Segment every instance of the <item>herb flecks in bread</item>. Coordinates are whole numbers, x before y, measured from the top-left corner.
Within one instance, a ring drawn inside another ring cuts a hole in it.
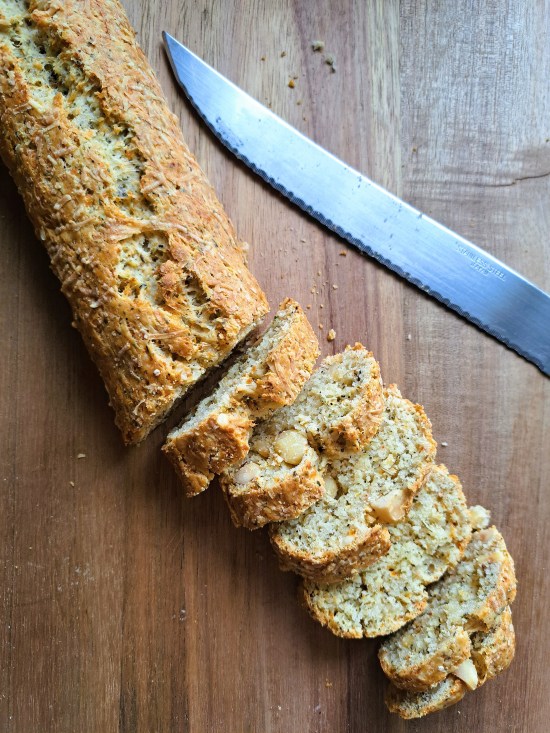
[[[281,305],[271,324],[260,339],[237,360],[221,380],[213,393],[200,402],[195,411],[177,428],[168,435],[163,450],[173,464],[181,479],[187,496],[196,495],[206,488],[215,475],[243,459],[249,451],[249,438],[256,420],[293,401],[310,375],[318,355],[318,341],[299,303],[287,298]]]
[[[379,366],[370,352],[357,343],[342,353],[326,358],[304,386],[294,403],[279,410],[270,418],[258,424],[253,433],[250,444],[251,450],[245,460],[222,474],[221,483],[235,525],[254,529],[274,521],[280,521],[297,516],[323,495],[326,483],[322,467],[328,456],[340,455],[345,451],[358,450],[366,445],[378,428],[382,417],[384,402]]]
[[[331,480],[331,491],[297,518],[271,526],[271,540],[283,569],[292,570],[315,582],[332,583],[351,577],[371,564],[390,548],[390,536],[386,525],[405,516],[415,495],[426,478],[433,464],[436,446],[431,434],[431,425],[422,408],[403,398],[394,385],[385,389],[385,408],[379,429],[364,450],[354,453],[346,453],[337,458],[324,460],[321,469],[322,473]]]
[[[244,248],[200,168],[183,141],[177,118],[168,110],[156,78],[136,41],[123,9],[117,0],[89,0],[85,2],[3,0],[0,9],[0,114],[2,121],[0,152],[21,193],[38,237],[45,243],[54,270],[71,305],[74,320],[103,378],[125,442],[140,442],[209,368],[219,364],[268,312],[265,296],[246,266]]]
[[[502,537],[496,528],[492,526],[474,533],[462,559],[455,569],[429,589],[430,598],[426,609],[419,617],[384,641],[378,653],[383,670],[397,687],[415,691],[423,691],[444,680],[446,676],[472,655],[472,635],[478,632],[487,633],[497,624],[500,616],[515,597],[516,583],[513,563]]]
[[[476,689],[506,669],[510,665],[515,653],[515,635],[510,608],[508,606],[498,618],[493,628],[487,632],[477,632],[472,637],[472,655],[441,682],[421,692],[413,692],[398,688],[390,682],[386,695],[386,704],[389,710],[406,719],[418,718],[446,708],[462,699],[469,690]],[[468,674],[464,675],[465,666],[468,665]],[[462,678],[456,675],[462,673]]]
[[[461,486],[456,476],[451,476],[443,465],[433,468],[427,480],[416,495],[409,513],[403,520],[388,527],[391,546],[386,554],[351,579],[328,585],[319,585],[307,580],[303,583],[300,594],[303,603],[312,616],[336,635],[349,638],[372,637],[392,633],[421,613],[427,604],[428,596],[426,586],[438,580],[449,567],[454,567],[460,559],[470,539],[471,531],[469,514]]]

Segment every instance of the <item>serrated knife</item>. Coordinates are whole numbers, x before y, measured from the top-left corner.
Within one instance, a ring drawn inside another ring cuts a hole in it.
[[[164,33],[164,39],[175,76],[192,104],[217,138],[241,160],[276,189],[328,228],[496,338],[536,365],[545,374],[550,377],[550,296],[494,257],[397,198],[314,143],[224,77],[168,34]]]

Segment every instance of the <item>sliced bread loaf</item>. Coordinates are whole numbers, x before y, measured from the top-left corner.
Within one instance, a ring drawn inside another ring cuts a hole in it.
[[[384,641],[379,652],[380,662],[385,673],[397,687],[415,691],[423,691],[441,682],[461,664],[472,656],[472,635],[476,632],[487,632],[498,623],[499,617],[515,597],[516,584],[513,560],[509,554],[501,534],[493,526],[474,533],[461,561],[454,570],[429,589],[430,597],[427,608],[419,617]]]
[[[244,457],[249,450],[249,439],[255,419],[293,401],[310,375],[318,355],[318,341],[299,303],[287,298],[281,305],[271,324],[257,343],[239,358],[220,381],[216,390],[199,404],[194,412],[176,429],[169,433],[163,449],[181,477],[186,496],[193,496],[204,490],[216,474]]]
[[[390,537],[386,524],[395,522],[403,518],[432,466],[436,450],[436,444],[431,435],[431,425],[422,408],[403,398],[397,388],[393,385],[385,389],[385,409],[379,430],[362,452],[344,454],[338,458],[323,461],[321,468],[327,489],[323,498],[298,517],[271,527],[271,540],[283,570],[292,570],[315,582],[332,583],[348,578],[367,567],[389,549]]]
[[[386,695],[386,704],[390,712],[394,712],[406,719],[418,718],[443,709],[459,701],[469,689],[476,689],[509,666],[515,654],[515,635],[510,608],[506,607],[493,628],[488,632],[477,632],[472,637],[472,657],[464,662],[441,682],[425,691],[417,692],[400,689],[390,683]]]
[[[235,525],[254,529],[273,521],[279,521],[297,516],[323,495],[324,481],[322,466],[328,456],[340,455],[344,451],[356,451],[368,444],[380,424],[384,408],[384,400],[379,367],[372,354],[358,343],[343,352],[325,359],[306,384],[294,403],[279,410],[269,418],[256,426],[250,442],[251,450],[244,460],[225,471],[221,477],[221,484]]]
[[[470,516],[458,477],[449,474],[444,465],[433,468],[427,480],[417,494],[406,518],[394,525],[388,527],[391,545],[389,551],[373,564],[350,579],[335,584],[321,585],[305,580],[300,591],[301,600],[312,616],[338,636],[350,638],[371,637],[390,634],[420,614],[426,606],[428,597],[426,586],[438,580],[449,567],[454,567],[462,556],[471,536]]]

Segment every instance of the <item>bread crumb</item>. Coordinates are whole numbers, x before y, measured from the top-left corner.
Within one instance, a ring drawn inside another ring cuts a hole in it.
[[[314,52],[321,52],[325,49],[325,45],[324,41],[320,40],[313,40],[311,43],[311,47]]]
[[[75,482],[73,481],[69,481],[69,485],[74,488],[75,486]]]
[[[444,441],[442,441],[441,444],[442,447],[446,447],[448,446],[448,442]]]
[[[306,239],[302,238],[301,237],[300,242],[305,243],[306,243]]]
[[[347,252],[346,250],[342,250],[339,254],[341,256],[345,257],[347,256]]]
[[[333,686],[333,683],[327,678],[325,682],[325,687],[329,688]]]
[[[296,103],[298,106],[302,104],[302,100],[300,98]]]
[[[286,56],[287,55],[286,51],[281,51],[280,56],[282,58]]]
[[[80,453],[78,454],[77,455],[77,459],[81,459],[86,458],[86,454],[84,453]]]
[[[307,309],[311,309],[312,307],[312,305],[311,304],[307,304],[306,307]]]
[[[332,287],[332,289],[336,290],[338,289],[338,285],[337,284],[333,284]]]
[[[261,61],[265,61],[266,60],[266,56],[264,55],[263,54],[260,58]]]
[[[331,67],[331,72],[335,73],[336,71],[335,58],[332,54],[327,54],[324,59],[325,63],[326,64]]]
[[[412,339],[412,335],[410,332],[407,336],[407,340],[411,341],[410,340]]]
[[[294,79],[291,78],[288,82],[288,87],[292,89],[295,88],[295,83]]]
[[[331,328],[327,334],[327,341],[331,342],[335,340],[336,336],[336,334],[335,330]]]
[[[324,325],[323,324],[319,324],[318,327],[321,331],[322,330],[324,329]]]

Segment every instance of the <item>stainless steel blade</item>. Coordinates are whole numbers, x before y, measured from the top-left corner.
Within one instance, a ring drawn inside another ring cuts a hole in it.
[[[550,377],[550,296],[495,258],[397,198],[314,143],[233,84],[168,34],[164,36],[174,73],[190,101],[213,132],[233,153],[275,188],[313,217],[363,251],[460,314],[532,362],[546,375]]]

